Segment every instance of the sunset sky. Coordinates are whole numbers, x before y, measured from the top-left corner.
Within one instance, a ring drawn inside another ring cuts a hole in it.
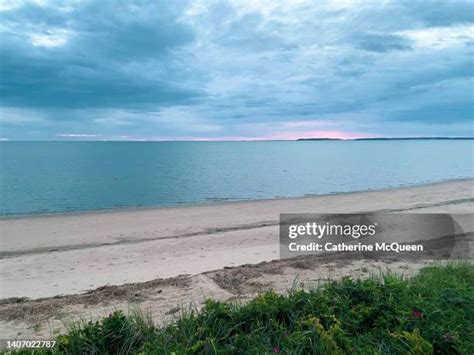
[[[473,83],[474,65],[474,6],[472,1],[251,1],[8,1],[0,1],[0,140],[200,140],[293,139],[303,137],[321,137],[344,138],[390,136],[472,136],[474,113]]]

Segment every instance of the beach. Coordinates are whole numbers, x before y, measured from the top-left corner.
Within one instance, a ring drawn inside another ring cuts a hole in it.
[[[18,297],[40,298],[58,295],[79,293],[105,285],[115,285],[172,277],[182,274],[196,274],[225,267],[271,260],[278,258],[278,226],[280,213],[350,213],[370,211],[468,213],[473,211],[474,180],[462,180],[422,186],[367,192],[327,195],[322,196],[227,203],[181,207],[42,216],[0,220],[0,228],[2,237],[1,260],[2,279],[1,298]]]
[[[207,297],[230,300],[234,297],[249,297],[266,288],[288,289],[296,279],[303,281],[336,279],[346,275],[355,275],[388,266],[406,272],[415,271],[426,262],[378,262],[322,260],[316,261],[279,261],[279,213],[349,213],[378,211],[404,213],[474,213],[474,179],[463,179],[410,187],[373,191],[294,198],[274,199],[164,208],[123,210],[0,219],[1,243],[0,263],[1,285],[0,326],[4,334],[32,334],[33,325],[40,324],[36,331],[43,335],[60,323],[59,314],[86,316],[102,314],[112,307],[127,308],[131,299],[139,305],[154,310],[155,314],[172,316],[177,305],[193,303],[198,305]]]
[[[300,354],[379,353],[474,354],[474,312],[474,183],[473,8],[473,0],[441,1],[366,1],[361,5],[353,1],[157,1],[22,1],[1,2],[0,132],[0,353],[109,354]]]

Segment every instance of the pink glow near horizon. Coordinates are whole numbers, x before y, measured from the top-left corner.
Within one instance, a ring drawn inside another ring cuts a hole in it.
[[[191,140],[196,141],[228,141],[251,140],[296,140],[302,138],[322,138],[343,139],[370,138],[375,138],[382,137],[379,135],[370,134],[355,132],[333,131],[326,131],[318,130],[316,131],[300,131],[284,132],[261,136],[250,137],[240,136],[227,136],[203,138],[196,138]]]

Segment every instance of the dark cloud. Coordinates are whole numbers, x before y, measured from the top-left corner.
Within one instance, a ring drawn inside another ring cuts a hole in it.
[[[164,3],[124,2],[83,2],[79,7],[67,10],[53,6],[46,8],[30,5],[26,5],[5,14],[2,20],[19,34],[3,33],[0,41],[2,54],[1,62],[2,94],[2,104],[17,106],[54,107],[111,107],[118,106],[127,107],[153,104],[183,102],[199,94],[198,90],[180,85],[180,81],[188,74],[174,57],[173,50],[193,41],[193,33],[188,27],[177,20],[180,9],[174,9]],[[49,36],[55,40],[54,36],[64,37],[65,45],[51,46],[32,43],[29,38],[36,36],[38,41],[47,41]],[[27,33],[19,32],[20,28],[27,28]]]
[[[410,50],[411,48],[411,43],[408,39],[403,37],[399,35],[387,34],[376,34],[367,33],[363,34],[359,34],[351,37],[351,39],[356,46],[361,49],[372,52],[378,52],[382,53],[391,51]]]
[[[474,117],[474,107],[471,103],[453,101],[455,102],[443,103],[436,103],[428,105],[424,105],[412,109],[398,110],[390,113],[389,118],[396,121],[406,121],[428,123],[433,124],[451,122],[460,122],[471,123]]]
[[[473,41],[472,27],[474,14],[472,1],[410,1],[368,2],[356,5],[308,1],[304,3],[200,0],[189,1],[99,1],[67,2],[50,0],[39,3],[27,1],[0,12],[0,92],[1,98],[0,137],[46,139],[84,136],[154,138],[164,137],[271,136],[275,127],[299,126],[328,125],[349,131],[382,134],[393,130],[402,135],[404,127],[410,126],[410,133],[422,134],[428,125],[460,135],[472,134],[472,113]]]
[[[406,12],[419,19],[427,26],[448,26],[474,23],[474,4],[472,0],[425,0],[421,1],[401,0],[398,5],[404,7]]]

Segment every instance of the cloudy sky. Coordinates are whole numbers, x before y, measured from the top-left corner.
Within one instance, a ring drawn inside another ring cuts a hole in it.
[[[461,0],[327,1],[264,0],[194,1],[26,1],[1,0],[0,5],[0,139],[43,140],[151,140],[292,139],[302,137],[431,136],[473,136],[474,2]]]

